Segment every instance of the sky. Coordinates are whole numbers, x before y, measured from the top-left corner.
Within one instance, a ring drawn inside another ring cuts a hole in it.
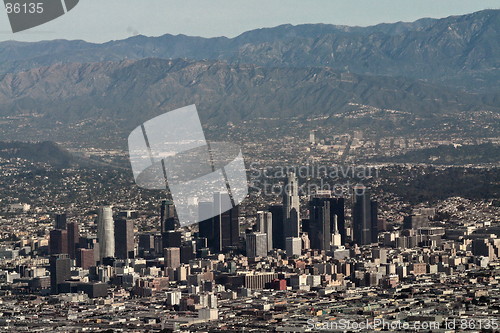
[[[34,41],[60,39],[79,39],[99,43],[127,38],[139,34],[150,36],[158,36],[168,33],[207,37],[223,36],[234,37],[246,31],[266,27],[271,27],[283,24],[326,23],[339,25],[362,26],[401,21],[411,22],[424,17],[440,18],[452,15],[461,15],[485,9],[500,9],[500,0],[314,0],[135,0],[80,0],[79,4],[70,12],[52,21],[24,32],[12,33],[6,13],[0,13],[0,40]]]

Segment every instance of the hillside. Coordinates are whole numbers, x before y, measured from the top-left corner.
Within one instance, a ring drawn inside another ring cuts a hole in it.
[[[28,142],[17,142],[13,141],[9,142],[4,142],[0,141],[0,159],[9,159],[18,158],[30,161],[36,163],[45,163],[58,168],[65,168],[77,165],[80,161],[70,153],[53,142],[48,141],[32,143]]]
[[[304,119],[324,117],[326,122],[338,123],[337,116],[356,118],[357,126],[372,126],[379,131],[384,129],[383,123],[397,123],[401,130],[410,133],[424,126],[439,127],[444,118],[457,118],[449,114],[487,110],[499,112],[498,95],[485,95],[469,94],[409,79],[359,75],[342,73],[328,68],[270,68],[251,65],[229,65],[224,62],[146,59],[136,61],[108,62],[88,64],[60,64],[19,73],[5,75],[0,81],[0,117],[4,117],[1,136],[9,138],[40,134],[35,140],[50,140],[61,131],[65,135],[76,134],[98,138],[119,131],[125,138],[129,131],[152,117],[185,105],[196,104],[205,124],[225,124],[229,121],[238,123],[249,119],[266,118],[279,118],[285,121],[294,118]],[[374,123],[375,118],[381,119],[382,123]]]

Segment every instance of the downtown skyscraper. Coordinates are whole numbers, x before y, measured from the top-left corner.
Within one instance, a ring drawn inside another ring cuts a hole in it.
[[[97,236],[99,244],[99,258],[101,262],[103,258],[114,257],[115,253],[114,223],[113,218],[112,207],[108,206],[103,206],[98,208],[98,225]]]
[[[208,247],[216,253],[220,253],[226,250],[237,247],[239,242],[240,227],[239,224],[239,206],[234,207],[225,212],[222,212],[222,201],[224,197],[224,193],[215,193],[213,197],[213,202],[200,202],[199,207],[200,212],[199,213],[199,236],[207,239]]]
[[[118,219],[114,221],[114,228],[115,250],[115,257],[119,259],[127,259],[134,258],[134,224],[132,220],[126,219]]]
[[[274,248],[273,241],[273,217],[271,212],[262,211],[258,211],[257,214],[257,228],[259,232],[264,233],[266,234],[267,242],[267,250],[269,251],[273,249]]]
[[[284,223],[283,205],[273,205],[268,208],[269,213],[272,215],[272,240],[273,248],[281,249],[285,249]]]
[[[330,210],[331,212],[330,202],[328,199],[318,198],[313,198],[310,202],[309,208],[310,216],[309,226],[310,230],[309,234],[310,244],[311,248],[314,249],[327,251],[330,250],[331,240],[332,239],[331,232],[331,225]]]
[[[164,200],[161,202],[160,215],[160,223],[161,233],[164,233],[171,230],[175,230],[177,226],[177,222],[175,218],[175,206],[173,202],[168,200]]]
[[[52,294],[59,294],[59,285],[71,277],[71,261],[68,254],[55,254],[50,257],[49,262],[50,281],[51,291]]]
[[[299,191],[298,180],[294,172],[288,172],[283,190],[282,196],[283,202],[283,214],[284,234],[284,238],[293,237],[299,237],[300,229],[300,200],[298,192]]]
[[[76,252],[78,245],[80,236],[78,223],[74,222],[68,222],[67,225],[68,249],[68,253],[71,259],[75,259],[76,257]]]
[[[372,201],[370,197],[370,193],[369,189],[363,186],[358,186],[353,189],[354,202],[352,214],[353,216],[353,242],[359,245],[368,245],[377,242],[378,232],[378,206],[376,201]]]

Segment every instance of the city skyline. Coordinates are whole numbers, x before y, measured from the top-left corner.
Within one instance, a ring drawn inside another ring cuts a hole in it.
[[[21,39],[80,38],[102,41],[144,34],[239,34],[252,28],[311,22],[359,25],[400,20],[417,22],[385,24],[364,28],[320,24],[255,30],[234,38],[201,38],[185,36],[138,37],[101,44],[57,40],[39,43],[0,43],[0,332],[140,332],[181,333],[210,332],[431,331],[443,332],[492,331],[500,330],[500,158],[499,53],[500,10],[481,10],[492,2],[383,0],[333,1],[224,1],[56,0],[53,9],[29,22],[29,5],[7,3],[11,21],[23,16],[12,29],[23,29],[66,12],[53,21],[16,35]],[[0,13],[0,41],[9,33]],[[426,17],[456,15],[437,20]]]

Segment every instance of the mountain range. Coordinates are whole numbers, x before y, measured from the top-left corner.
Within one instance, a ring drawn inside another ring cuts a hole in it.
[[[252,64],[268,67],[328,67],[338,70],[370,75],[401,76],[478,92],[497,92],[499,87],[500,55],[500,10],[486,10],[475,13],[438,19],[423,19],[410,23],[381,24],[369,27],[352,27],[318,24],[301,25],[297,26],[287,25],[246,32],[235,38],[206,38],[167,34],[160,37],[135,36],[128,39],[100,44],[94,44],[81,41],[71,41],[59,40],[34,43],[6,42],[0,43],[0,73],[15,72],[60,63],[118,61],[127,59],[159,58],[166,59],[185,58],[195,60],[222,60],[232,64]]]
[[[197,104],[203,123],[217,125],[266,118],[286,120],[320,118],[335,125],[352,124],[351,119],[357,119],[356,126],[370,126],[375,129],[416,133],[422,128],[444,128],[455,122],[467,127],[459,115],[484,112],[496,115],[500,112],[499,76],[500,62],[500,10],[487,10],[476,13],[439,19],[422,19],[412,23],[382,24],[370,27],[350,27],[319,24],[294,26],[288,25],[251,31],[234,38],[208,38],[166,35],[159,37],[136,36],[125,40],[100,44],[59,40],[34,43],[0,42],[0,139],[58,140],[80,142],[82,138],[98,143],[114,135],[123,140],[130,131],[152,117],[185,105]],[[490,131],[498,131],[498,126],[493,123]]]

